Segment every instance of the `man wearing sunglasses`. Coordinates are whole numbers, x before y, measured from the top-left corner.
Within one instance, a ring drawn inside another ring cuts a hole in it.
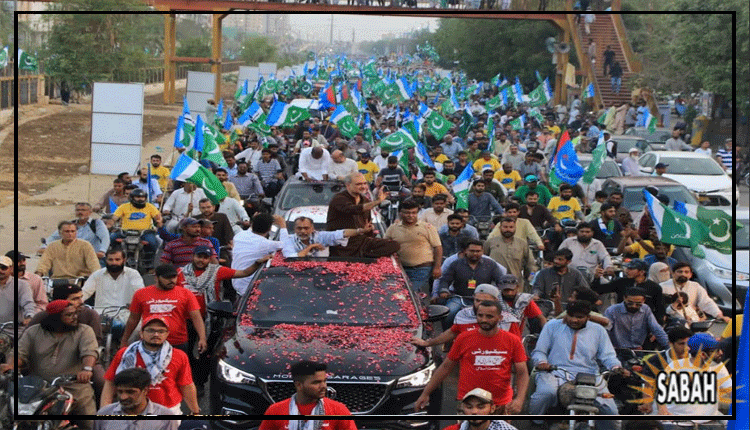
[[[661,349],[667,349],[669,345],[668,337],[657,321],[649,306],[645,304],[646,296],[646,291],[638,287],[632,287],[625,291],[624,301],[608,308],[604,314],[611,322],[608,328],[608,333],[614,347],[618,348],[641,349],[649,334],[654,335]]]

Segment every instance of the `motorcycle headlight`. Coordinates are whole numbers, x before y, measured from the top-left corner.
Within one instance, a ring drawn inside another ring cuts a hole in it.
[[[230,383],[241,384],[247,384],[254,385],[256,382],[256,378],[251,374],[236,368],[228,364],[223,360],[219,359],[218,363],[219,369],[218,376],[223,380]]]
[[[19,403],[18,408],[18,415],[33,415],[44,399],[40,399],[36,401],[27,404]]]
[[[436,368],[435,362],[431,364],[431,365],[424,369],[415,373],[406,376],[399,379],[396,385],[396,388],[414,387],[422,387],[426,386]]]
[[[596,399],[598,395],[598,388],[591,386],[582,386],[580,385],[575,387],[575,394],[577,398],[584,399]]]
[[[720,278],[730,280],[734,277],[731,269],[725,269],[717,266],[707,261],[706,260],[706,265],[713,274]],[[747,275],[744,276],[747,278]]]

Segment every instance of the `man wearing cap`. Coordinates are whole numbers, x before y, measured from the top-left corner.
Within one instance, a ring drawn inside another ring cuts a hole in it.
[[[361,148],[357,150],[359,156],[359,160],[357,162],[357,171],[365,176],[366,181],[372,186],[374,184],[375,176],[379,173],[380,169],[376,163],[371,160],[370,154],[365,148]]]
[[[591,285],[591,288],[600,294],[611,293],[617,293],[617,302],[623,302],[625,291],[631,288],[636,287],[643,290],[645,295],[644,303],[649,307],[659,324],[664,324],[666,319],[666,313],[662,290],[662,288],[656,283],[647,278],[648,272],[648,266],[643,260],[637,259],[633,259],[625,265],[625,277],[618,277],[607,283],[601,284],[599,278],[595,279]]]
[[[732,379],[725,366],[721,363],[722,353],[717,340],[710,333],[695,333],[688,339],[689,357],[673,361],[665,368],[665,372],[677,372],[691,374],[698,372],[715,372],[718,389],[715,402],[687,403],[662,403],[656,402],[658,415],[667,415],[719,416],[724,415],[718,410],[723,399],[732,401],[731,391],[733,387]],[[700,429],[716,428],[715,425],[726,425],[726,421],[718,418],[714,420],[700,420],[666,421],[664,426],[665,430]]]
[[[509,273],[520,279],[528,279],[538,268],[535,260],[531,254],[527,238],[516,237],[516,219],[506,216],[498,223],[500,234],[486,240],[483,247],[484,254],[489,256],[507,269]]]
[[[26,271],[26,261],[29,257],[21,253],[14,250],[11,250],[4,255],[15,262],[15,274],[18,279],[26,282],[31,289],[36,308],[36,312],[39,312],[45,309],[48,302],[46,290],[43,281],[40,276],[34,273]]]
[[[530,398],[528,411],[530,415],[542,416],[558,403],[558,389],[569,377],[560,370],[552,370],[553,366],[567,371],[575,375],[581,373],[600,374],[600,362],[606,369],[629,376],[629,372],[623,369],[604,327],[598,324],[588,324],[591,305],[585,301],[568,302],[566,316],[562,319],[555,319],[548,322],[543,328],[531,357],[537,371],[535,375],[536,389]],[[599,409],[599,415],[617,415],[618,410],[613,398],[607,398],[602,396],[593,401]],[[601,420],[596,422],[597,430],[613,430],[617,428],[616,421],[608,421]],[[600,396],[609,393],[606,383],[598,387]],[[537,425],[541,424],[542,420],[532,420]]]
[[[621,162],[622,169],[625,176],[641,176],[643,175],[640,171],[638,160],[640,152],[637,147],[634,147],[629,150],[628,156]]]
[[[165,318],[171,331],[167,339],[172,345],[188,353],[193,353],[187,349],[188,342],[187,319],[191,321],[198,334],[198,350],[200,354],[207,349],[205,328],[203,319],[200,312],[200,306],[194,294],[182,286],[177,284],[178,273],[176,267],[170,264],[164,264],[157,267],[155,271],[157,283],[139,290],[134,294],[130,307],[130,314],[120,346],[124,347],[128,345],[128,340],[141,318],[145,320],[152,315],[158,315]]]
[[[251,275],[269,259],[269,254],[253,262],[252,265],[242,270],[236,270],[216,264],[210,262],[212,251],[209,247],[201,245],[194,249],[192,262],[178,269],[177,283],[193,293],[199,304],[202,318],[206,318],[206,307],[208,303],[221,300],[220,287],[223,281],[235,278],[244,278]],[[193,378],[198,388],[198,396],[202,398],[203,386],[208,379],[210,366],[210,357],[207,349],[197,359],[191,354],[189,355]],[[193,351],[194,345],[199,339],[195,328],[191,323],[188,327],[188,340],[187,351]]]
[[[115,376],[113,383],[118,402],[111,404],[100,409],[96,414],[101,416],[116,415],[128,415],[132,416],[143,415],[175,415],[171,410],[160,404],[151,401],[148,397],[149,388],[151,384],[151,374],[143,368],[136,367],[123,370]],[[138,430],[178,430],[179,420],[138,420]],[[115,420],[97,420],[94,424],[94,430],[128,430],[132,422]]]
[[[121,348],[114,357],[110,366],[105,375],[105,384],[101,399],[101,406],[105,407],[114,401],[116,375],[123,371],[137,367],[146,369],[151,376],[151,382],[148,392],[149,401],[162,405],[171,410],[173,414],[182,414],[181,403],[184,398],[192,414],[200,414],[196,388],[192,378],[188,356],[183,350],[174,347],[168,340],[171,334],[171,324],[174,320],[159,314],[144,317],[140,334],[141,340]]]
[[[10,322],[16,320],[21,326],[26,326],[32,318],[36,312],[36,306],[31,288],[28,283],[24,280],[19,279],[17,290],[14,286],[15,282],[13,275],[15,268],[12,260],[7,256],[0,256],[0,323]],[[15,339],[14,329],[12,325],[5,328],[5,333]],[[18,295],[18,301],[15,297],[16,291]]]
[[[187,264],[192,261],[193,250],[197,246],[201,245],[213,248],[212,242],[205,238],[201,237],[201,222],[195,218],[189,217],[180,221],[179,226],[183,232],[182,236],[165,244],[163,252],[160,259],[162,263],[168,263],[180,266]],[[218,257],[214,252],[212,263],[218,263]]]
[[[459,405],[459,409],[462,415],[494,415],[497,408],[494,404],[492,394],[488,391],[481,388],[475,388],[464,395]],[[518,430],[513,426],[502,420],[472,419],[466,419],[462,423],[451,425],[442,430]]]
[[[460,363],[457,398],[461,399],[474,388],[482,388],[492,393],[493,403],[500,408],[501,414],[518,414],[522,409],[526,394],[529,378],[526,363],[527,359],[520,338],[501,329],[498,325],[502,319],[501,305],[496,301],[483,301],[477,306],[476,317],[478,329],[462,333],[456,339],[448,355],[432,377],[415,403],[415,412],[423,409],[429,401],[429,396],[444,380],[452,371]],[[511,378],[511,372],[515,377],[515,398]]]
[[[539,195],[538,204],[547,207],[552,197],[552,195],[549,189],[545,186],[538,186],[539,179],[534,175],[527,175],[524,179],[524,184],[518,187],[514,193],[514,196],[519,198],[521,204],[526,204],[526,194],[530,191],[534,191]]]
[[[540,330],[546,323],[546,319],[541,310],[533,300],[533,296],[529,293],[523,293],[519,292],[523,289],[523,283],[519,282],[519,278],[511,274],[507,274],[501,278],[500,288],[501,292],[500,302],[503,310],[503,318],[508,321],[508,328],[503,325],[503,329],[522,338],[522,334],[527,320],[535,320],[536,325],[534,330]]]
[[[669,165],[661,162],[655,165],[654,170],[652,173],[652,176],[658,176],[662,177],[666,172]]]
[[[611,323],[607,328],[610,339],[615,348],[642,349],[649,335],[655,339],[661,350],[668,348],[668,337],[654,315],[650,307],[645,303],[646,291],[638,287],[629,287],[624,294],[624,301],[609,307],[605,310],[604,315]]]
[[[90,326],[78,323],[78,313],[73,305],[67,300],[53,300],[46,308],[47,315],[40,323],[27,328],[18,342],[18,360],[16,364],[18,369],[28,368],[25,374],[38,376],[50,382],[60,375],[76,375],[76,382],[66,385],[65,389],[73,395],[73,403],[71,415],[92,415],[96,413],[96,408],[94,392],[90,384],[95,363],[98,356],[98,346],[93,329]],[[82,421],[77,424],[84,429],[92,429],[93,421]]]

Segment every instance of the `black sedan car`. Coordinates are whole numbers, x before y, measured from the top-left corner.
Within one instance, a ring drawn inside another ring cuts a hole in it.
[[[325,362],[328,366],[328,396],[345,404],[354,415],[414,415],[414,404],[439,363],[430,349],[418,348],[408,342],[412,336],[430,337],[430,322],[447,314],[447,308],[439,306],[424,307],[411,289],[405,274],[393,258],[369,259],[316,258],[284,259],[279,254],[257,273],[234,314],[230,302],[211,303],[214,335],[223,331],[214,355],[211,385],[211,413],[234,416],[213,424],[226,429],[251,428],[258,424],[249,415],[261,415],[273,403],[289,398],[295,391],[289,370],[291,364],[304,359]],[[380,422],[373,428],[413,428],[428,427],[430,422],[418,416],[404,416],[403,420]],[[440,411],[442,393],[438,389],[432,396],[427,413],[436,414]],[[375,423],[368,421],[365,427],[370,427]]]

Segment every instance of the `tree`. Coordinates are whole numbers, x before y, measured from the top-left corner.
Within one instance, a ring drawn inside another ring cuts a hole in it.
[[[260,62],[271,62],[275,60],[277,50],[276,46],[272,45],[266,37],[260,36],[250,36],[243,41],[240,54],[240,58],[248,64],[256,64]]]

